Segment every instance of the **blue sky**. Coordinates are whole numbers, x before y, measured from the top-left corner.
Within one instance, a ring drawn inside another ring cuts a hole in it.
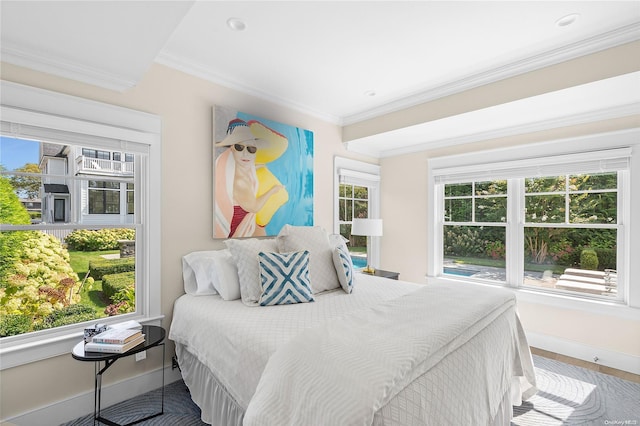
[[[23,166],[27,163],[38,163],[39,149],[39,142],[0,136],[0,163],[8,170],[14,170]]]

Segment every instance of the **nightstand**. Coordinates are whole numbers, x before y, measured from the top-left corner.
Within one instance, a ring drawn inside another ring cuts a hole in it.
[[[124,426],[130,425],[162,415],[164,408],[164,369],[165,347],[164,339],[166,334],[164,328],[158,326],[144,325],[141,332],[146,336],[144,342],[126,352],[120,353],[84,352],[84,341],[79,342],[73,349],[72,354],[73,358],[80,361],[94,362],[95,379],[94,394],[94,424],[98,422],[113,426],[122,426],[114,422],[101,416],[102,376],[105,371],[119,359],[133,355],[157,346],[162,346],[163,357],[162,358],[162,386],[161,407],[159,412],[151,414],[142,419],[137,420]],[[105,365],[101,369],[101,362]]]
[[[380,269],[376,269],[374,274],[368,274],[371,275],[396,280],[400,279],[399,278],[399,272],[396,272],[388,271]]]

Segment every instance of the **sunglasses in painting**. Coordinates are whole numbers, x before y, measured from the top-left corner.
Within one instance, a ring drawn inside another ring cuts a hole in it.
[[[239,144],[234,144],[234,149],[239,152],[241,152],[246,148],[249,153],[254,154],[257,152],[257,147],[253,146],[247,146]]]

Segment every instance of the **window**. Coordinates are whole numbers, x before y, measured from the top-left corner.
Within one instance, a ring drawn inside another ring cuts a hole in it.
[[[120,188],[121,184],[117,182],[89,181],[89,189],[88,193],[89,197],[89,214],[120,214]]]
[[[144,322],[160,320],[159,252],[160,122],[157,116],[2,81],[3,99],[0,133],[3,155],[0,176],[4,199],[17,200],[14,177],[20,176],[25,184],[31,179],[38,182],[42,213],[41,220],[30,220],[24,208],[12,203],[14,215],[1,214],[0,230],[2,287],[0,293],[3,312],[1,320],[3,369],[44,358],[67,353],[87,323],[95,323],[97,318],[106,323],[132,319]],[[135,254],[131,260],[132,269],[126,278],[113,273],[111,295],[106,295],[105,278],[86,274],[86,266],[77,266],[92,256],[104,260],[121,255],[119,250],[111,248],[103,257],[104,247],[87,247],[113,238],[121,238],[135,241]],[[92,307],[90,297],[84,298],[85,289],[100,281],[92,290],[99,291],[111,298],[106,306]],[[130,152],[131,164],[126,168],[111,168],[111,152]],[[35,156],[40,170],[18,171],[27,154]],[[13,290],[7,291],[9,284],[21,277],[26,280],[19,291],[28,290],[20,299]],[[45,266],[59,268],[30,281],[30,270],[41,271]],[[131,278],[134,284],[125,291],[119,291],[116,284]],[[103,232],[99,237],[86,239],[86,233]],[[27,295],[33,299],[28,307],[23,302]],[[29,323],[20,319],[30,315]],[[77,249],[83,245],[90,250]]]
[[[506,234],[507,204],[507,180],[496,180],[495,181],[471,182],[448,184],[443,185],[444,196],[443,249],[445,260],[443,267],[443,273],[466,276],[483,276],[498,281],[505,281],[505,256]],[[464,267],[473,264],[476,268]],[[488,269],[489,264],[492,269]]]
[[[337,157],[335,161],[336,183],[335,194],[336,192],[335,228],[334,232],[339,233],[348,240],[348,245],[355,268],[361,269],[367,266],[367,259],[376,267],[379,263],[379,243],[376,237],[356,236],[351,234],[352,223],[354,218],[379,218],[379,166],[352,160]]]
[[[637,302],[629,291],[630,282],[628,278],[633,266],[626,262],[638,249],[629,235],[629,220],[633,215],[632,189],[639,181],[633,181],[631,172],[640,162],[630,146],[638,143],[633,131],[608,136],[598,135],[552,144],[440,158],[430,160],[430,179],[433,192],[430,201],[434,213],[429,229],[435,237],[430,247],[434,254],[429,266],[429,276],[497,284],[551,295],[556,294],[587,300],[594,299],[632,305]],[[544,152],[553,156],[535,157],[534,152]]]
[[[369,187],[350,184],[340,183],[338,203],[339,207],[339,220],[340,234],[344,237],[349,240],[349,248],[355,268],[364,268],[367,264],[367,236],[362,236],[352,235],[351,231],[354,218],[369,218]]]
[[[110,152],[106,151],[86,148],[82,148],[82,155],[86,157],[99,159],[110,160],[111,156]]]

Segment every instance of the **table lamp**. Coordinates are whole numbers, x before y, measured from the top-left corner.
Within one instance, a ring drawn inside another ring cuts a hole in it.
[[[368,218],[364,219],[353,219],[352,226],[351,234],[354,235],[371,237],[383,235],[383,226],[382,219],[371,219]],[[371,274],[375,273],[375,269],[370,266],[370,261],[369,250],[367,250],[367,267],[363,269],[363,272]]]

